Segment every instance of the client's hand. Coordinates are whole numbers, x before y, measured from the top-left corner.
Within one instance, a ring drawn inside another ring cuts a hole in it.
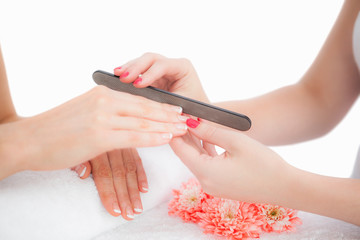
[[[204,190],[211,195],[243,201],[272,203],[279,204],[284,200],[285,196],[284,194],[291,189],[289,180],[294,168],[289,165],[278,155],[267,147],[243,134],[238,131],[223,128],[217,125],[211,124],[204,120],[197,121],[192,119],[188,120],[189,134],[182,137],[174,138],[170,143],[175,153],[194,174],[200,182]],[[227,150],[220,155],[214,155],[205,150],[198,139],[204,140],[208,142],[219,146]]]
[[[39,115],[0,126],[0,142],[2,159],[7,159],[7,166],[0,170],[0,179],[19,171],[26,170],[49,170],[60,169],[78,165],[103,153],[120,148],[156,146],[168,143],[173,136],[180,136],[186,133],[186,126],[180,118],[181,108],[159,103],[140,97],[114,91],[104,87],[95,87],[94,89],[58,107]]]
[[[143,209],[139,191],[146,193],[148,189],[147,179],[141,160],[136,150],[137,149],[119,149],[101,155],[91,160],[92,170],[93,177],[102,202],[107,211],[114,216],[118,216],[121,214],[127,220],[132,220],[134,217],[134,213],[141,213]]]
[[[80,178],[84,179],[88,177],[91,172],[101,200],[106,210],[113,216],[118,216],[122,213],[123,218],[127,220],[131,220],[134,218],[134,214],[140,214],[143,210],[140,196],[140,192],[145,193],[148,191],[148,184],[146,174],[143,167],[141,159],[136,150],[131,148],[127,149],[119,149],[100,155],[88,162],[79,165],[73,169],[78,173]]]
[[[205,102],[209,102],[207,97],[201,85],[201,83],[193,66],[189,60],[185,59],[177,59],[167,58],[158,54],[151,53],[147,53],[142,56],[114,69],[114,75],[120,76],[120,80],[127,83],[133,82],[134,86],[140,88],[146,87],[150,85],[161,89],[199,100]]]

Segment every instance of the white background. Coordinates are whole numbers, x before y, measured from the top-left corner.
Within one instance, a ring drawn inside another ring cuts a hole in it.
[[[91,76],[92,72],[99,69],[111,72],[114,68],[146,52],[156,52],[169,57],[185,57],[191,60],[197,70],[206,92],[212,101],[218,101],[249,98],[298,81],[313,61],[329,32],[340,10],[343,0],[314,0],[291,1],[284,0],[232,1],[197,1],[193,0],[171,1],[32,1],[0,0],[0,41],[5,59],[12,96],[18,113],[23,116],[32,116],[54,107],[86,91],[94,86]],[[300,168],[322,174],[343,177],[350,175],[360,141],[359,127],[360,119],[360,107],[358,102],[341,124],[325,137],[305,143],[290,146],[273,148],[287,161]]]

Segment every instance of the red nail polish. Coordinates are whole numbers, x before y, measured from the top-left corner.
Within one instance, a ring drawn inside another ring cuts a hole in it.
[[[122,74],[121,73],[120,78],[124,78],[128,76],[129,74],[129,72],[126,72]]]
[[[193,128],[195,128],[201,123],[193,119],[189,118],[190,119],[187,119],[186,123],[188,127]]]
[[[142,78],[138,77],[133,83],[134,85],[139,84],[142,80]]]
[[[116,71],[114,70],[119,70],[123,67],[119,66],[121,67],[117,67],[113,70]]]
[[[196,118],[198,119],[196,120],[200,122],[202,120],[200,118]]]

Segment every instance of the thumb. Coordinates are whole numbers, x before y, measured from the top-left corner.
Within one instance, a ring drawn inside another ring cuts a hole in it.
[[[216,145],[225,149],[228,151],[232,151],[236,148],[236,144],[240,139],[242,137],[241,133],[234,130],[226,129],[207,122],[203,120],[196,121],[196,120],[189,118],[186,123],[190,132],[200,139],[209,143]]]

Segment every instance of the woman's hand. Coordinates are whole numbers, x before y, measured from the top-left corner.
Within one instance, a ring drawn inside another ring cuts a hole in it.
[[[37,116],[14,122],[0,125],[1,153],[9,163],[0,170],[0,179],[21,170],[47,170],[60,169],[78,165],[103,153],[121,148],[155,146],[168,143],[173,136],[180,136],[186,133],[186,126],[179,117],[181,113],[181,108],[151,101],[144,98],[114,91],[104,87],[99,86],[86,93],[58,107]]]
[[[205,102],[209,102],[209,101],[201,85],[200,81],[194,68],[190,61],[186,59],[177,59],[167,58],[158,54],[151,53],[147,53],[142,56],[114,69],[114,74],[120,77],[120,81],[128,83],[133,82],[134,87],[142,88],[150,85],[161,89]]]
[[[170,144],[177,155],[195,175],[199,180],[206,192],[215,196],[251,202],[262,202],[280,204],[285,200],[289,187],[289,181],[293,168],[284,161],[281,157],[271,150],[258,142],[237,131],[223,128],[203,120],[197,121],[189,118],[188,123],[190,133],[182,137],[174,138]],[[220,155],[215,155],[206,150],[198,139],[203,140],[226,149],[226,151]]]
[[[140,214],[143,210],[139,191],[146,193],[148,190],[148,185],[146,175],[140,158],[136,150],[137,149],[119,149],[101,155],[91,160],[93,178],[99,193],[101,201],[106,209],[111,215],[116,216],[122,215],[124,219],[131,220],[134,218],[134,214]]]

